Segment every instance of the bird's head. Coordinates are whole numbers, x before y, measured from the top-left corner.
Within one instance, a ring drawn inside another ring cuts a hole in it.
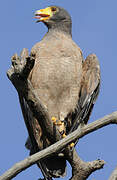
[[[71,34],[71,25],[72,23],[71,18],[68,12],[64,9],[60,7],[56,6],[50,6],[44,9],[37,10],[35,13],[35,18],[38,20],[35,22],[43,22],[48,28],[49,29],[55,29],[57,28],[59,30],[69,31]]]

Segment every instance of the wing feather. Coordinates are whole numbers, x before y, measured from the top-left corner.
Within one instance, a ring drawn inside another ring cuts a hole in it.
[[[83,63],[83,72],[82,76],[81,87],[80,91],[79,98],[76,110],[76,116],[74,120],[73,119],[73,124],[71,128],[70,132],[74,131],[79,125],[81,123],[87,124],[88,121],[94,105],[99,93],[100,85],[100,68],[98,59],[96,55],[94,54],[90,54]]]

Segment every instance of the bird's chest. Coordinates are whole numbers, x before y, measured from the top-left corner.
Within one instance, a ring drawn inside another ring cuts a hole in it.
[[[61,48],[61,46],[59,43],[58,46],[47,47],[42,48],[44,47],[39,48],[39,50],[37,54],[37,59],[35,65],[33,69],[32,76],[32,81],[35,87],[35,88],[39,88],[43,87],[44,90],[46,88],[51,89],[57,91],[60,87],[64,87],[65,88],[71,86],[71,84],[77,83],[78,73],[80,76],[80,64],[77,59],[77,57],[68,50],[65,48]]]
[[[47,105],[53,104],[53,108],[54,108],[54,104],[56,104],[56,102],[60,101],[60,104],[63,104],[63,99],[65,102],[65,98],[69,100],[68,97],[73,97],[73,93],[77,95],[73,98],[77,100],[77,98],[79,91],[79,87],[81,79],[82,69],[82,56],[79,50],[79,48],[74,45],[70,45],[70,42],[66,41],[65,40],[65,39],[60,41],[58,40],[48,41],[48,43],[43,42],[36,45],[33,49],[34,53],[36,53],[36,59],[34,67],[30,76],[31,83],[38,94],[41,100]]]

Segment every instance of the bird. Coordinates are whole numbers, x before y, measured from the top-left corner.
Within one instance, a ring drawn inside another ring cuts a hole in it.
[[[36,11],[35,14],[36,22],[42,22],[46,26],[48,30],[47,32],[40,42],[38,42],[32,47],[31,52],[35,54],[35,63],[33,68],[28,77],[33,87],[34,91],[41,101],[42,103],[47,109],[52,121],[56,126],[60,133],[62,138],[77,129],[80,124],[87,124],[98,95],[100,87],[100,67],[98,59],[95,54],[90,54],[84,61],[83,55],[81,50],[78,46],[72,39],[72,21],[71,17],[67,11],[63,8],[58,6],[53,5]],[[19,96],[20,102],[24,117],[28,119],[29,125],[33,118],[33,133],[32,130],[29,134],[29,138],[26,142],[26,147],[30,150],[30,154],[32,154],[47,147],[52,144],[44,134],[41,126],[38,121],[34,118],[32,113],[25,100],[22,96]],[[66,161],[65,157],[58,154],[50,157],[43,160],[38,164],[43,174],[45,180],[50,180],[54,177],[55,178],[64,177],[66,174]],[[35,148],[33,144],[37,144]],[[31,141],[31,136],[34,141]],[[75,141],[71,146],[74,145]]]

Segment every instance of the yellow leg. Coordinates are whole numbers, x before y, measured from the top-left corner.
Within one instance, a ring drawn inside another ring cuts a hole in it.
[[[58,124],[55,122],[58,120],[54,117],[51,118],[51,119],[54,124]]]
[[[51,119],[54,124],[58,126],[59,126],[59,131],[60,133],[64,131],[64,122],[60,121],[57,122],[56,116],[55,118],[54,115]],[[65,131],[62,135],[63,138],[67,137],[66,136]],[[70,146],[71,148],[74,147],[74,143],[71,143]]]
[[[57,125],[58,126],[62,126],[64,124],[60,121],[61,120],[57,121],[57,118],[53,116],[51,119],[53,123]]]

